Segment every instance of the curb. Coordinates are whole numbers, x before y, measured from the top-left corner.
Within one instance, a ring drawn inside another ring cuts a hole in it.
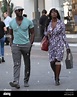
[[[41,42],[34,42],[33,45],[37,46],[41,46]],[[69,46],[76,47],[77,47],[77,43],[69,43]]]

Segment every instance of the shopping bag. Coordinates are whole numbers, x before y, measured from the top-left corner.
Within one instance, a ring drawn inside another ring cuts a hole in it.
[[[66,57],[65,61],[66,67],[66,69],[72,69],[73,67],[73,56],[71,51]]]
[[[41,50],[46,51],[48,51],[48,48],[49,42],[47,38],[47,37],[44,36],[41,42]]]

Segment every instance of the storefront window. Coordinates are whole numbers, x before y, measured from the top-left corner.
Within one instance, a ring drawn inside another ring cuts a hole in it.
[[[64,0],[63,2],[64,16],[64,22],[66,26],[66,33],[71,34],[77,34],[77,0]]]

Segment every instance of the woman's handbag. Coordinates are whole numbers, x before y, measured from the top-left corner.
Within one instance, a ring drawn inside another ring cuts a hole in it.
[[[44,36],[41,42],[41,50],[46,51],[48,51],[48,48],[49,42],[46,36]]]
[[[71,52],[66,56],[65,62],[66,66],[66,69],[72,69],[73,67],[73,56]]]

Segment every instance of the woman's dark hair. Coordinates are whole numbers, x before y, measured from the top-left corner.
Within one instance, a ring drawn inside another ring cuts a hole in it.
[[[53,8],[52,8],[49,13],[48,15],[48,19],[46,23],[46,31],[47,29],[47,28],[49,24],[49,23],[52,19],[51,15],[52,11],[55,11],[57,13],[57,17],[60,21],[61,18],[59,13],[57,9]]]

